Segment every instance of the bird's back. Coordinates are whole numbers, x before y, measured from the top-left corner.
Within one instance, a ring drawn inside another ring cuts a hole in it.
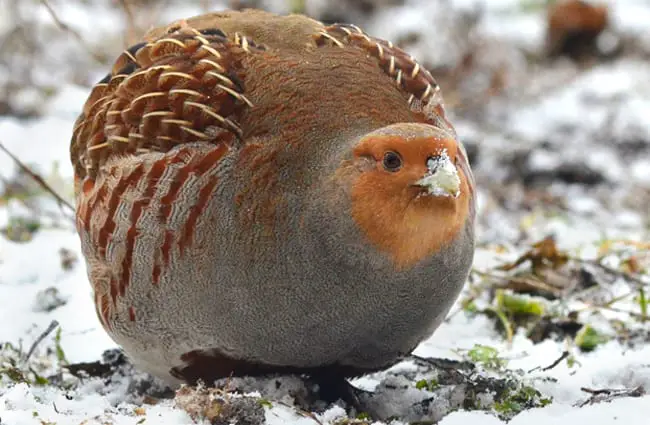
[[[353,25],[326,25],[301,15],[280,16],[257,10],[210,13],[149,30],[143,42],[131,47],[117,59],[110,74],[95,86],[75,126],[71,147],[71,158],[79,181],[89,174],[93,179],[102,164],[114,154],[138,154],[154,151],[164,152],[180,143],[194,142],[225,143],[239,147],[250,137],[274,137],[290,145],[310,139],[316,150],[322,149],[318,141],[328,141],[337,135],[344,140],[353,126],[357,134],[396,122],[426,122],[447,127],[439,97],[438,87],[430,74],[411,57],[388,42],[370,37]]]
[[[311,48],[310,38],[315,34],[323,30],[324,26],[321,22],[311,19],[303,15],[289,15],[285,16],[273,14],[265,11],[253,9],[249,9],[242,11],[235,11],[231,10],[209,13],[186,19],[179,20],[167,25],[151,29],[144,35],[144,40],[151,42],[182,27],[187,26],[200,30],[218,28],[228,35],[237,33],[259,44],[263,44],[271,48],[286,51],[305,51]]]

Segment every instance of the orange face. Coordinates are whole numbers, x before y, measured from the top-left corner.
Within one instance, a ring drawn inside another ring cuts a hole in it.
[[[355,156],[370,165],[374,165],[374,170],[367,169],[366,184],[377,186],[377,190],[388,191],[393,191],[396,196],[405,191],[418,198],[422,196],[446,197],[455,198],[460,195],[460,175],[463,171],[458,166],[459,156],[464,160],[464,153],[459,155],[459,144],[453,139],[447,139],[436,137],[418,137],[410,139],[395,135],[386,136],[372,136],[364,138],[354,151]]]
[[[352,187],[352,207],[353,217],[362,231],[378,249],[388,254],[397,268],[408,268],[429,257],[454,240],[471,214],[470,204],[473,196],[473,181],[464,149],[455,139],[441,132],[432,131],[428,128],[409,127],[400,131],[377,132],[364,136],[353,150],[354,161],[360,171]]]

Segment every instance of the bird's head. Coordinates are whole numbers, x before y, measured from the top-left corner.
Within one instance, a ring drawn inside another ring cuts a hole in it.
[[[400,123],[378,129],[362,136],[352,148],[352,159],[345,162],[350,190],[352,216],[360,230],[376,248],[388,254],[398,268],[413,266],[444,248],[462,234],[467,222],[474,219],[474,183],[466,152],[454,133],[428,124],[412,123]]]

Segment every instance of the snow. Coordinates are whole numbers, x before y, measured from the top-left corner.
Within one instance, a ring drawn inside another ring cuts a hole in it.
[[[650,104],[647,60],[623,59],[598,65],[539,97],[507,112],[501,131],[491,133],[465,120],[458,125],[460,137],[477,138],[495,156],[514,149],[512,138],[517,140],[516,149],[530,149],[529,167],[536,170],[551,170],[562,158],[584,159],[589,166],[601,171],[615,190],[603,192],[572,185],[551,186],[546,189],[565,198],[567,213],[559,216],[538,209],[515,215],[496,206],[488,188],[479,188],[479,243],[474,266],[481,271],[516,259],[523,251],[516,245],[522,237],[532,242],[554,233],[559,246],[585,259],[594,258],[605,238],[644,242],[650,240],[648,207],[635,209],[622,204],[633,190],[650,189]],[[516,332],[511,342],[505,341],[488,318],[457,313],[458,304],[433,336],[415,349],[418,356],[462,359],[458,353],[479,344],[493,346],[508,362],[508,369],[524,371],[524,380],[554,400],[549,406],[523,411],[508,423],[512,425],[562,423],[601,425],[618,423],[645,424],[650,416],[650,395],[577,407],[590,396],[581,388],[632,388],[640,385],[650,390],[650,343],[629,346],[612,339],[589,354],[572,349],[575,365],[565,361],[550,370],[527,372],[550,364],[567,349],[566,342],[547,339],[535,345],[521,332]],[[53,319],[60,323],[60,344],[69,362],[95,361],[116,344],[103,331],[96,316],[76,233],[72,225],[50,201],[42,207],[52,213],[29,242],[16,243],[0,236],[0,341],[29,347]],[[87,380],[71,390],[11,383],[0,378],[0,423],[13,425],[72,424],[127,424],[152,423],[171,425],[192,423],[192,418],[169,399],[154,405],[140,403],[129,396],[128,381],[116,381],[107,389],[99,378]],[[68,144],[73,124],[89,88],[62,82],[59,91],[42,106],[42,117],[26,120],[0,116],[0,141],[19,158],[46,176],[59,193],[70,199],[72,170],[69,164]],[[531,50],[539,48],[545,30],[542,10],[521,11],[519,0],[481,1],[455,0],[456,6],[472,10],[477,4],[488,12],[477,30]],[[56,2],[56,10],[62,19],[72,23],[92,44],[100,43],[105,35],[122,33],[123,17],[112,7],[98,2]],[[650,40],[650,5],[643,1],[610,1],[614,27],[626,34],[640,34]],[[432,37],[425,14],[413,9],[418,2],[410,1],[394,10],[383,12],[371,21],[377,32],[388,31],[397,37],[415,21],[417,29]],[[332,424],[346,416],[343,408],[333,407],[313,417],[303,415],[287,403],[276,403],[264,410],[268,425]],[[494,414],[478,411],[456,411],[442,418],[441,425],[473,424],[486,425],[503,423]],[[28,208],[14,200],[0,206],[0,228],[4,228],[15,215],[30,215]],[[47,313],[35,300],[51,287],[56,288],[65,304]],[[631,139],[645,142],[645,152],[630,159],[619,156],[616,145]],[[163,21],[201,13],[201,7],[178,5],[160,12]],[[13,161],[0,152],[0,187],[18,171]],[[371,391],[387,376],[385,372],[354,380],[354,384]],[[607,331],[610,323],[597,314],[584,311],[580,317]],[[76,259],[71,269],[62,268],[61,248],[70,251]],[[34,18],[43,23],[51,23],[51,17],[41,8]],[[614,294],[624,293],[627,287],[620,282],[607,288]],[[631,322],[630,315],[607,311],[609,315]],[[41,344],[42,348],[56,345],[52,334]],[[406,360],[390,370],[415,368]],[[438,63],[446,58],[444,52],[429,53]],[[504,174],[496,169],[489,175],[499,182]],[[647,324],[628,323],[631,329],[647,329]],[[440,9],[422,0],[430,14]],[[639,309],[631,301],[620,308]],[[24,103],[36,102],[27,91]],[[0,28],[10,25],[0,14]],[[538,148],[543,140],[553,148]]]
[[[593,425],[598,424],[646,424],[648,415],[650,411],[650,404],[645,396],[646,400],[619,399],[607,404],[594,405],[587,408],[569,410],[565,406],[553,405],[547,407],[542,410],[525,411],[508,423],[512,425],[531,425],[566,424],[572,423]],[[490,425],[498,425],[503,423],[494,417],[483,413],[454,412],[441,421],[439,425],[456,425],[467,424],[470,420],[473,424]]]

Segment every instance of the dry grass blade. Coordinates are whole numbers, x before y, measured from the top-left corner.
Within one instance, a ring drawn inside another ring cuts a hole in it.
[[[566,359],[570,356],[570,352],[568,351],[563,351],[561,355],[552,363],[548,366],[544,367],[539,366],[532,369],[527,372],[531,373],[538,370],[543,371],[543,372],[551,370],[559,365],[562,361]]]
[[[82,36],[75,30],[65,23],[60,19],[51,5],[48,0],[40,0],[41,4],[45,7],[52,18],[58,27],[63,31],[70,33],[80,44],[89,55],[93,57],[97,62],[101,64],[105,64],[106,60],[91,49],[87,44]]]
[[[41,176],[40,176],[33,171],[4,146],[4,144],[0,141],[0,149],[13,160],[20,169],[36,181],[42,188],[53,196],[56,200],[60,207],[65,207],[71,211],[74,215],[75,212],[75,208],[48,185]]]
[[[555,298],[561,298],[563,289],[566,289],[567,285],[558,283],[558,279],[548,279],[546,282],[543,278],[547,276],[540,276],[530,273],[523,273],[519,275],[510,275],[503,273],[497,273],[489,271],[482,271],[475,269],[471,271],[481,277],[487,279],[492,282],[492,288],[510,289],[518,293],[528,293],[533,292],[537,294],[547,294],[548,297]]]

